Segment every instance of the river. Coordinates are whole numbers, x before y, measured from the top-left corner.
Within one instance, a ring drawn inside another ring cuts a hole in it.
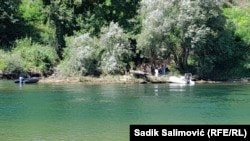
[[[193,86],[184,86],[165,84],[135,84],[103,85],[60,84],[45,84],[41,83],[35,84],[25,84],[23,85],[15,84],[11,81],[3,81],[0,81],[0,140],[7,141],[104,141],[129,141],[129,125],[132,124],[250,124],[250,85],[245,83],[243,84],[235,83],[205,84],[197,84]]]

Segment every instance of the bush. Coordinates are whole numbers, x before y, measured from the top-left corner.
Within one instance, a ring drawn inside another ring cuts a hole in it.
[[[119,27],[117,23],[110,23],[109,27],[104,28],[102,29],[102,33],[100,37],[100,47],[103,51],[101,59],[101,63],[100,68],[103,74],[115,74],[124,73],[124,69],[127,64],[131,61],[133,53],[132,52],[129,48],[129,43],[125,33],[123,32],[122,28]]]
[[[68,76],[73,76],[90,75],[94,75],[98,73],[98,59],[97,61],[98,55],[98,50],[96,49],[98,41],[95,39],[90,37],[89,34],[85,34],[77,37],[67,37],[66,40],[67,47],[64,51],[65,59],[61,62],[57,68],[57,73]]]
[[[1,51],[0,49],[0,69],[3,73],[4,74],[19,74],[25,71],[22,69],[24,68],[24,64],[22,60],[21,56],[15,54],[11,54],[7,52]]]
[[[129,44],[128,40],[122,30],[117,24],[111,23],[109,27],[103,28],[102,33],[99,38],[93,38],[88,34],[79,35],[78,37],[67,37],[66,40],[67,48],[65,48],[64,53],[65,59],[61,62],[57,68],[57,72],[60,75],[72,76],[93,75],[99,75],[100,73],[105,74],[117,74],[124,73],[124,69],[126,64],[130,62],[132,53],[129,49]]]
[[[55,49],[49,46],[45,46],[35,43],[33,43],[31,39],[27,38],[23,38],[25,39],[17,40],[16,41],[15,47],[12,51],[12,54],[16,56],[20,56],[20,57],[23,62],[23,69],[25,72],[38,73],[42,75],[50,74],[53,68],[56,64],[58,59],[57,53],[56,53]]]

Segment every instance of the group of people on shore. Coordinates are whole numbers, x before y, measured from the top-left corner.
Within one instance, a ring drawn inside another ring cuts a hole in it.
[[[158,77],[160,75],[166,75],[169,71],[169,70],[166,64],[157,65],[153,64],[149,64],[143,63],[142,66],[141,70],[142,69],[144,73],[146,73],[150,72],[152,76],[153,75]]]

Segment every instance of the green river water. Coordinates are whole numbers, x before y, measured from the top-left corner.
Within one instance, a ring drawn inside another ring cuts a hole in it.
[[[41,83],[35,84],[26,84],[21,86],[10,81],[0,81],[0,141],[129,141],[129,125],[132,124],[250,124],[250,84],[235,84],[231,83],[213,84],[197,84],[193,86],[182,86],[166,84],[133,84],[111,85],[91,85],[69,84],[45,84]]]

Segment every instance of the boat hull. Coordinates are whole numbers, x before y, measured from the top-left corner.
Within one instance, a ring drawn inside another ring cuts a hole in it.
[[[171,83],[182,84],[186,84],[193,85],[196,83],[194,81],[185,79],[186,78],[182,77],[170,76],[169,78],[169,82]]]
[[[32,78],[26,78],[18,79],[14,80],[14,83],[23,83],[27,84],[36,83],[40,80],[39,79],[35,77],[30,77]]]

